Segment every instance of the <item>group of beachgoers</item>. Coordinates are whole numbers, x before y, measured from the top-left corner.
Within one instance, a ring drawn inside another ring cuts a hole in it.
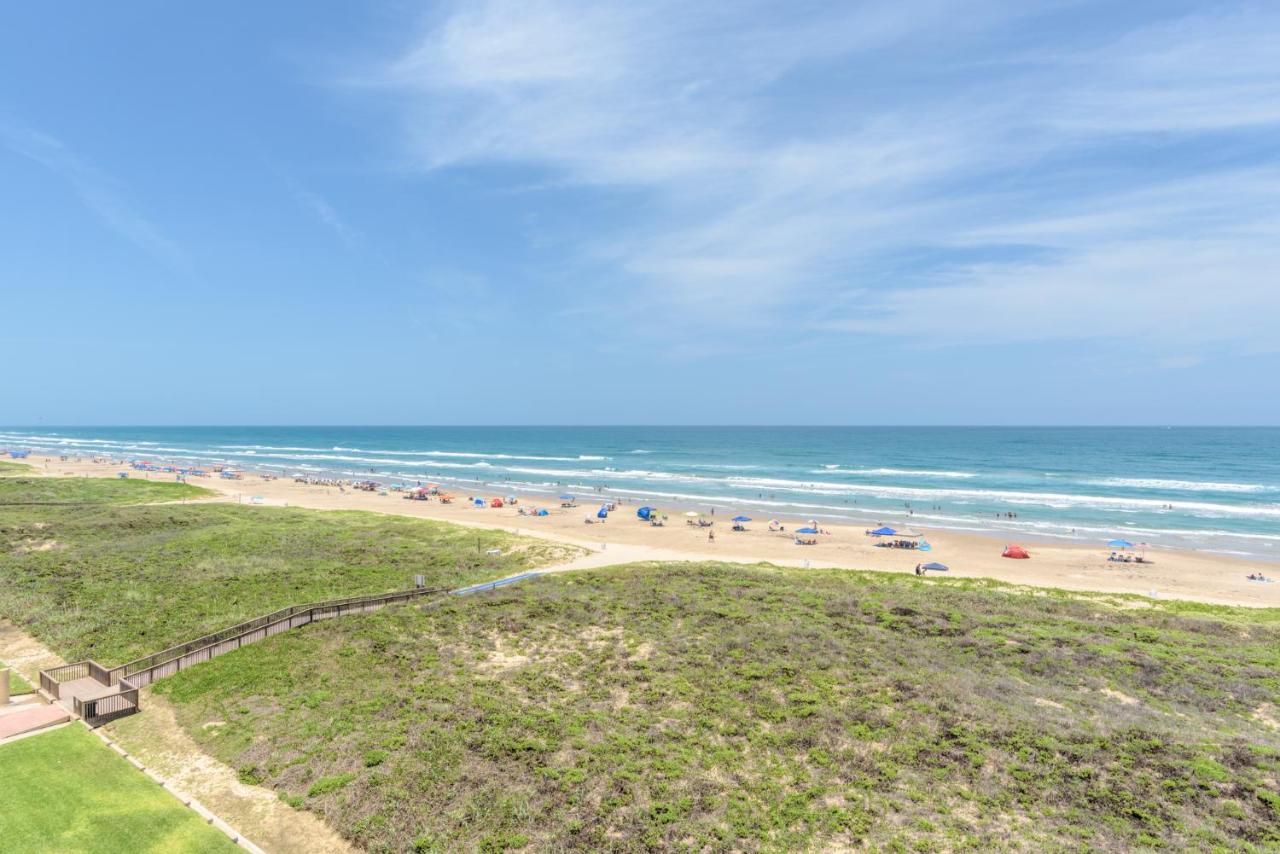
[[[1118,552],[1112,552],[1107,559],[1109,562],[1149,564],[1153,562],[1140,555],[1134,555]]]
[[[920,547],[918,542],[910,539],[897,539],[895,540],[878,542],[873,545],[879,548],[888,548],[914,550]]]

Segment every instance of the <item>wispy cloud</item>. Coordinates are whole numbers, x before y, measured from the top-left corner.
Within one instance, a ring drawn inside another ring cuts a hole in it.
[[[339,237],[343,243],[349,247],[357,245],[361,240],[361,235],[356,229],[352,228],[330,203],[322,196],[309,190],[298,188],[293,192],[297,201],[323,225]]]
[[[12,151],[41,165],[68,182],[83,204],[109,228],[158,260],[175,267],[186,267],[187,259],[182,250],[162,233],[158,227],[136,209],[127,199],[127,191],[118,181],[80,157],[60,139],[21,124],[0,123],[0,141]]]
[[[1188,16],[1171,11],[1108,26],[1105,5],[1066,2],[1029,4],[911,0],[841,4],[578,3],[567,0],[460,3],[435,15],[412,47],[364,77],[401,99],[412,151],[425,169],[512,162],[542,168],[554,182],[634,195],[638,202],[626,222],[574,240],[579,258],[613,273],[596,296],[624,313],[640,282],[646,312],[659,327],[687,317],[711,330],[771,325],[781,315],[823,334],[907,335],[938,342],[1127,336],[1156,351],[1225,342],[1245,348],[1270,346],[1266,317],[1280,316],[1277,217],[1263,188],[1274,188],[1280,111],[1280,9],[1245,5]],[[1066,16],[1088,13],[1091,26],[1065,27]]]

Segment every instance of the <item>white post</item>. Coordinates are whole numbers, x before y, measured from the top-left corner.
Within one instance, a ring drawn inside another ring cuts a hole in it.
[[[0,706],[4,706],[9,703],[10,695],[10,668],[0,668]]]

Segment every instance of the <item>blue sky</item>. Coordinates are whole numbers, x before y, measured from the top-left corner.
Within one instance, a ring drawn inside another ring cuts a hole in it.
[[[451,4],[19,4],[0,30],[0,209],[5,377],[0,423],[1279,423],[1280,413],[1280,6],[1274,3],[893,1],[889,2],[478,2]]]

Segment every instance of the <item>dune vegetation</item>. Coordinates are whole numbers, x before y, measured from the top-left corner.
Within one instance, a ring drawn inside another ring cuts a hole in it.
[[[368,850],[797,850],[869,846],[892,850],[1271,849],[1280,844],[1280,730],[1280,613],[1013,589],[979,582],[923,580],[910,576],[702,564],[629,566],[539,579],[490,594],[309,626],[193,668],[155,686],[176,704],[180,721],[208,751],[299,809],[312,810]]]
[[[332,512],[182,501],[206,495],[206,490],[184,484],[130,479],[0,478],[0,618],[11,620],[68,660],[91,658],[111,666],[288,605],[406,589],[422,574],[428,587],[448,587],[495,578],[568,556],[575,550],[546,542],[433,522],[361,512]]]

